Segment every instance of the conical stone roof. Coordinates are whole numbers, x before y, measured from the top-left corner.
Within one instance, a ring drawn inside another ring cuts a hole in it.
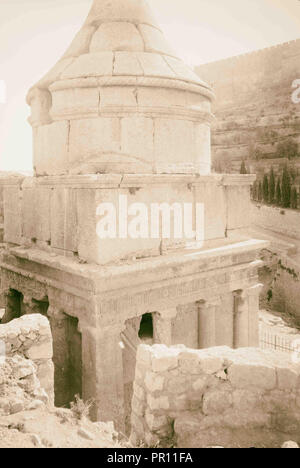
[[[58,81],[91,77],[99,77],[128,76],[166,78],[174,80],[181,80],[202,86],[208,90],[208,86],[187,66],[179,59],[166,40],[145,0],[95,0],[88,16],[83,26],[74,39],[64,55],[45,77],[37,83],[36,87],[41,89],[46,88]]]
[[[183,128],[178,120],[199,121],[209,121],[211,100],[213,95],[209,87],[186,65],[176,55],[167,42],[145,0],[95,0],[84,24],[61,59],[29,92],[28,101],[32,109],[31,123],[36,129],[34,133],[34,159],[36,171],[39,175],[93,172],[195,172],[195,150],[187,146],[186,151],[192,153],[187,162],[181,143],[180,155],[173,156],[160,135],[165,132],[172,140],[172,134],[183,131],[179,142],[199,139],[191,129]],[[136,127],[144,134],[144,139],[139,136],[140,148],[131,141]],[[155,127],[158,142],[151,148],[150,139],[155,140]],[[71,141],[73,132],[78,136],[76,143]],[[62,151],[61,146],[65,144],[66,135],[68,135],[67,147]],[[169,118],[169,122],[160,122],[156,118]],[[142,122],[141,118],[151,118],[154,122]],[[150,141],[145,155],[144,141]],[[109,123],[108,118],[124,120]],[[179,152],[178,145],[174,140],[174,150]],[[103,133],[102,141],[95,141]],[[210,163],[206,162],[206,173]],[[85,137],[88,141],[84,147]]]

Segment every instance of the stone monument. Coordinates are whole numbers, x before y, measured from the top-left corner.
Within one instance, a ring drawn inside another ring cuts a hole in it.
[[[248,226],[250,203],[249,191],[255,176],[211,174],[210,135],[212,90],[178,58],[166,41],[145,0],[95,0],[83,26],[64,55],[49,73],[30,90],[28,95],[34,144],[34,176],[1,179],[4,204],[4,240],[7,246],[1,260],[2,290],[6,299],[4,322],[28,313],[39,312],[50,319],[53,337],[55,373],[55,399],[58,406],[68,405],[78,393],[86,400],[94,399],[92,415],[95,419],[114,420],[121,428],[128,419],[137,345],[145,339],[154,343],[181,344],[194,348],[227,345],[233,347],[258,345],[258,253],[265,243],[247,238],[242,231]],[[170,217],[175,222],[182,206],[192,206],[192,220],[195,225],[197,206],[202,206],[202,236],[190,239],[169,236],[149,218],[143,225],[143,235],[129,236],[124,210],[128,216],[151,208],[153,204]],[[109,236],[99,235],[104,207],[112,207],[124,217],[113,220]]]

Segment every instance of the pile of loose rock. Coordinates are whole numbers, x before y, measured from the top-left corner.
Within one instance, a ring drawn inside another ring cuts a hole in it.
[[[0,363],[0,416],[18,413],[27,409],[31,409],[36,408],[42,404],[48,402],[48,397],[46,393],[42,388],[39,380],[36,374],[37,368],[33,362],[21,356],[15,356],[11,358],[7,358]]]

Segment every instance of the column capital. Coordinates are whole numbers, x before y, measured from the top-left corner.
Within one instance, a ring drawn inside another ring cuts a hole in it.
[[[51,305],[49,305],[47,312],[49,319],[51,319],[55,321],[60,321],[65,320],[67,319],[67,315],[60,309]]]
[[[242,290],[238,290],[233,292],[234,297],[236,297],[240,299],[242,303],[250,297],[253,296],[255,297],[259,295],[263,287],[263,284],[259,283],[258,284]]]
[[[217,307],[221,306],[222,302],[220,297],[216,297],[210,299],[198,301],[197,304],[199,308],[199,309],[203,310]]]

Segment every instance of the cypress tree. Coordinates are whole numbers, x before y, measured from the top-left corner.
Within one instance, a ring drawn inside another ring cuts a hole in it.
[[[281,185],[280,178],[278,178],[276,188],[276,204],[277,206],[281,206],[282,200],[281,189]]]
[[[276,188],[275,177],[273,167],[271,167],[269,183],[269,200],[271,204],[274,204],[275,200],[275,194]]]
[[[263,192],[262,183],[260,180],[258,187],[258,200],[260,203],[263,199]]]
[[[291,197],[291,208],[296,209],[298,208],[298,196],[297,189],[294,187],[293,186]]]
[[[243,159],[240,170],[240,174],[248,174],[248,173],[245,162]]]
[[[257,181],[255,181],[252,187],[251,193],[253,201],[257,201],[258,197],[258,186]]]
[[[288,167],[286,164],[283,170],[282,181],[282,206],[285,208],[289,208],[291,204],[291,182]]]
[[[263,193],[263,199],[265,203],[268,203],[269,201],[269,186],[268,177],[265,173],[263,180],[263,187],[262,185]]]

